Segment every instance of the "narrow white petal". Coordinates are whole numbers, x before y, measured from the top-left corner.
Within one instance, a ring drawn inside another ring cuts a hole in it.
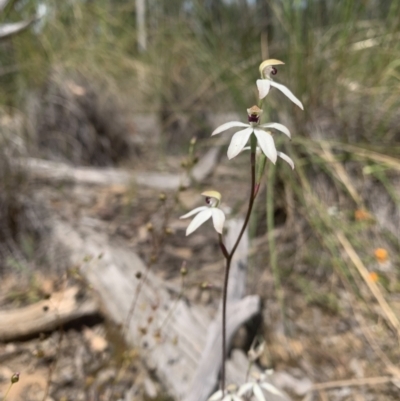
[[[243,149],[248,141],[248,140],[254,129],[252,128],[246,128],[246,129],[239,131],[233,135],[230,145],[228,149],[228,158],[231,159],[238,155]]]
[[[271,384],[267,382],[264,382],[260,384],[261,387],[267,391],[276,395],[283,396],[283,393],[276,388],[276,387]]]
[[[261,149],[268,159],[270,159],[273,164],[275,164],[277,159],[277,153],[272,135],[260,129],[254,129],[254,132],[257,138],[258,144]]]
[[[232,401],[243,401],[241,397],[237,395],[232,395]]]
[[[255,397],[258,401],[266,401],[262,390],[258,384],[255,384],[253,388],[253,392]]]
[[[277,152],[277,155],[287,162],[291,167],[294,171],[294,163],[292,159],[288,156],[282,152]]]
[[[216,231],[220,234],[222,234],[223,230],[224,223],[225,221],[225,217],[224,213],[221,209],[215,208],[211,208],[212,214],[213,224]]]
[[[241,385],[238,392],[238,395],[241,396],[248,392],[254,385],[254,383],[246,383],[242,385]]]
[[[271,81],[272,80],[264,79],[258,79],[257,82],[256,82],[259,93],[259,98],[261,99],[265,98],[268,94],[270,89]]]
[[[218,134],[228,129],[235,127],[249,127],[249,124],[247,124],[240,122],[232,121],[234,122],[231,122],[225,123],[218,127],[212,132],[211,136]]]
[[[223,390],[218,390],[218,391],[211,395],[208,399],[208,401],[217,401],[222,399],[223,392],[221,391]]]
[[[204,210],[197,214],[191,222],[187,228],[186,232],[186,236],[190,235],[193,232],[201,225],[211,217],[212,213],[212,212],[211,208],[206,208],[206,210]]]
[[[288,128],[285,126],[279,123],[266,123],[268,124],[264,124],[260,125],[260,128],[272,128],[276,129],[280,131],[286,135],[290,138],[291,138],[291,134]]]
[[[180,216],[180,219],[184,219],[194,215],[204,210],[209,208],[207,206],[203,206],[194,209],[186,214],[182,216]]]
[[[294,103],[303,110],[304,110],[304,108],[300,100],[296,98],[294,94],[285,86],[281,84],[279,84],[273,81],[271,81],[271,85],[275,87],[281,91],[283,93]]]

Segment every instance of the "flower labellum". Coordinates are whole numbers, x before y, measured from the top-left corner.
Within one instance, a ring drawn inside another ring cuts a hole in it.
[[[201,195],[205,197],[205,200],[208,206],[204,206],[200,207],[194,209],[188,213],[180,217],[180,219],[184,219],[196,215],[187,228],[186,232],[186,236],[190,235],[194,231],[210,218],[212,218],[214,227],[216,231],[221,235],[223,231],[223,227],[225,220],[225,216],[224,212],[220,209],[218,207],[221,201],[221,194],[216,191],[204,191]]]
[[[276,65],[281,65],[285,64],[282,61],[274,59],[269,59],[262,62],[259,68],[262,79],[257,79],[257,86],[259,93],[259,98],[261,99],[265,98],[268,94],[271,86],[275,87],[288,97],[290,100],[303,110],[305,110],[300,100],[296,98],[294,94],[285,86],[277,83],[273,81],[271,75],[276,75],[277,73]]]
[[[248,109],[247,108],[248,118],[249,124],[254,123],[254,125],[258,125],[259,123],[260,117],[263,111],[262,109],[255,105]]]

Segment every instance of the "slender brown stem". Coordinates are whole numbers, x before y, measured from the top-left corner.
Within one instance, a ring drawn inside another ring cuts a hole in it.
[[[229,255],[230,256],[223,242],[223,239],[221,234],[218,234],[219,241],[219,245],[223,254],[225,258],[225,259],[229,259]]]
[[[226,260],[226,265],[224,281],[222,307],[223,305],[222,312],[222,355],[221,378],[221,388],[224,393],[225,387],[225,364],[227,347],[226,346],[226,314],[227,294],[228,282],[231,260],[231,255]]]
[[[256,195],[255,190],[255,144],[252,139],[251,164],[251,188],[248,208],[242,228],[234,245],[229,253],[223,243],[222,235],[219,235],[219,244],[222,252],[226,260],[226,265],[223,289],[222,312],[222,355],[221,378],[221,388],[224,393],[225,387],[225,364],[227,348],[226,343],[226,317],[228,284],[231,261],[243,235],[248,224]]]
[[[249,204],[247,212],[243,226],[235,243],[230,253],[230,259],[233,256],[238,246],[248,224],[252,210],[255,197],[255,152],[252,152],[251,155],[251,191],[249,200]]]

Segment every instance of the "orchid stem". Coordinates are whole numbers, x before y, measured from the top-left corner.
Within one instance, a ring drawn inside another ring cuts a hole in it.
[[[225,383],[226,379],[225,368],[225,363],[227,350],[226,337],[226,320],[227,298],[228,282],[231,263],[232,259],[237,248],[248,224],[254,203],[255,195],[255,177],[256,157],[255,153],[257,141],[254,135],[252,135],[251,140],[251,187],[248,208],[244,222],[237,239],[230,252],[227,251],[222,239],[222,235],[219,235],[219,244],[222,252],[226,260],[226,265],[223,289],[222,312],[222,354],[221,377],[221,388],[223,393],[225,390]]]
[[[226,351],[227,353],[226,344],[226,314],[227,294],[228,282],[231,260],[231,254],[226,259],[226,265],[224,281],[223,295],[222,324],[222,354],[221,377],[221,388],[223,393],[225,390],[225,369]]]
[[[226,260],[227,259],[229,258],[229,254],[226,248],[226,247],[223,242],[222,234],[218,234],[219,241],[219,245],[223,254]]]

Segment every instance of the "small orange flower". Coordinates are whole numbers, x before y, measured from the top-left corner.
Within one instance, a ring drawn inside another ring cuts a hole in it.
[[[377,262],[383,263],[387,261],[388,259],[388,253],[386,249],[382,248],[376,248],[374,252],[375,258],[379,261]]]
[[[372,218],[370,214],[367,210],[363,209],[357,209],[354,214],[355,220],[360,221],[370,220]]]
[[[369,275],[370,280],[373,282],[377,282],[379,279],[379,277],[377,273],[375,272],[370,272]]]

